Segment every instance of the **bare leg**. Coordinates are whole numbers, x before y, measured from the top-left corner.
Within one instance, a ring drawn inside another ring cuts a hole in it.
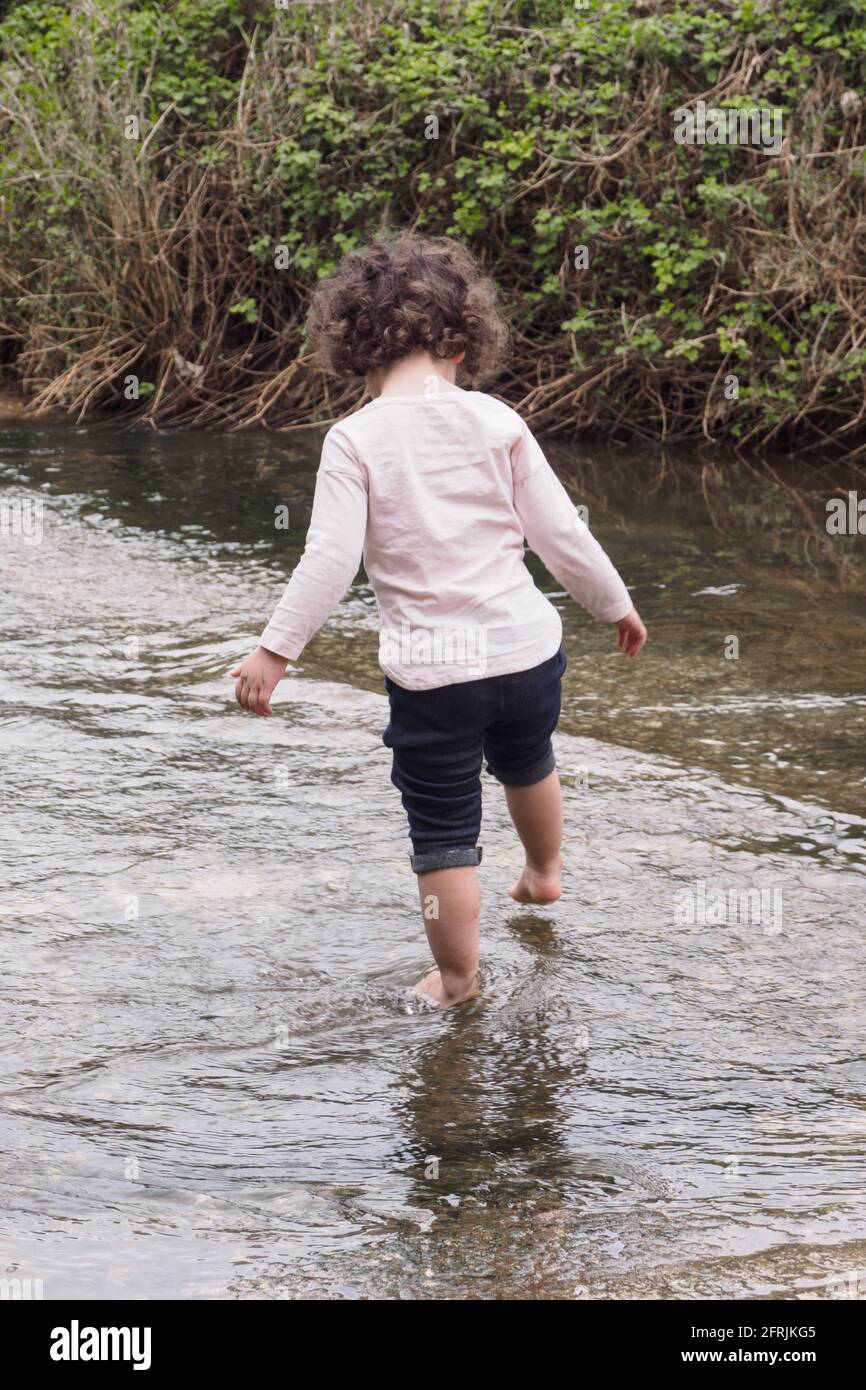
[[[507,802],[512,819],[525,850],[526,865],[519,880],[509,892],[517,902],[542,904],[555,902],[561,895],[561,877],[562,861],[561,850],[563,819],[561,791],[557,771],[553,771],[541,781],[528,786],[513,786],[505,788]]]
[[[423,916],[429,944],[438,968],[423,979],[415,991],[445,1009],[477,994],[476,979],[478,963],[480,896],[477,874],[474,865],[436,870],[417,875]]]

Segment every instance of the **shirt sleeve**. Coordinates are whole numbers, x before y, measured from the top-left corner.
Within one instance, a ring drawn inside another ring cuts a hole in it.
[[[368,495],[366,473],[349,446],[331,432],[325,438],[304,552],[260,640],[260,645],[293,661],[330,615],[351,584],[359,569],[363,552],[367,521]]]
[[[521,420],[521,433],[511,452],[514,487],[514,505],[528,544],[570,595],[600,621],[615,622],[628,615],[633,605],[627,589],[616,569],[577,511],[526,424]]]

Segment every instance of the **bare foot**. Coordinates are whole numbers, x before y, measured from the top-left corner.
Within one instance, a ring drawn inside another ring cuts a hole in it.
[[[560,856],[558,864],[552,868],[542,871],[526,865],[519,880],[508,892],[517,903],[544,905],[557,901],[561,895],[561,876],[562,860]]]
[[[445,1009],[474,997],[478,994],[477,984],[474,978],[469,985],[456,992],[448,991],[443,983],[439,969],[434,969],[419,981],[413,991],[418,997],[438,1008]]]

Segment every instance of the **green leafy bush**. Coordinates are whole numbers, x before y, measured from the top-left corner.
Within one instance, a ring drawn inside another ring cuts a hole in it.
[[[497,388],[547,431],[595,428],[617,438],[708,437],[858,451],[864,447],[863,274],[866,18],[860,0],[689,0],[592,0],[587,9],[551,0],[288,1],[286,7],[240,0],[76,0],[69,6],[33,2],[11,6],[0,24],[0,331],[3,354],[41,406],[133,412],[167,425],[278,423],[329,417],[356,399],[355,388],[323,380],[303,356],[302,323],[309,287],[349,249],[387,225],[461,236],[477,249],[500,284],[514,328],[514,358]],[[778,155],[747,144],[677,144],[674,112],[699,98],[723,110],[779,109],[784,139]],[[133,400],[122,388],[130,373],[155,385]],[[740,388],[733,399],[723,388],[733,374]]]

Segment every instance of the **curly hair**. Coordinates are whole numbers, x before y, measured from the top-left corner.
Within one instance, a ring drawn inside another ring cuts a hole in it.
[[[429,237],[407,232],[379,238],[366,246],[346,254],[334,272],[318,284],[313,293],[306,326],[307,342],[321,368],[341,376],[363,377],[422,349],[439,360],[465,353],[462,368],[472,382],[492,377],[501,365],[508,342],[508,331],[498,309],[496,289],[467,247],[447,237]]]

